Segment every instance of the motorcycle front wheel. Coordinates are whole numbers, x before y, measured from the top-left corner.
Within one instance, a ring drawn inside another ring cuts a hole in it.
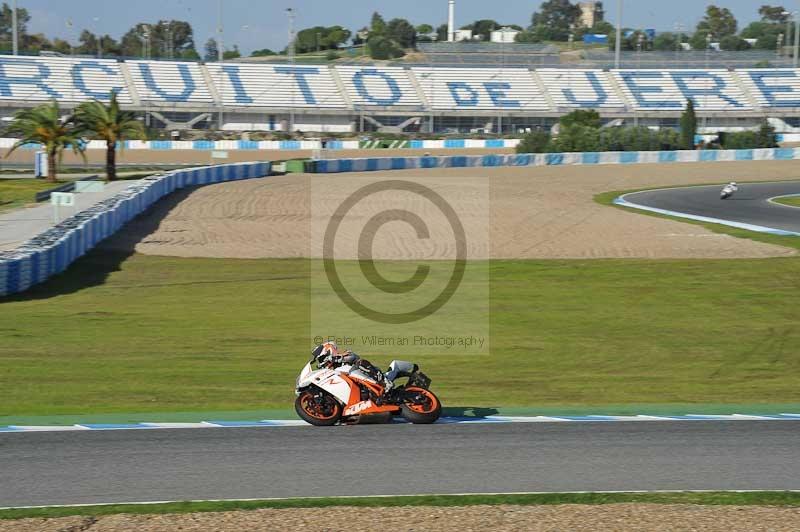
[[[338,423],[342,414],[342,408],[338,401],[329,394],[321,390],[313,390],[304,390],[297,398],[295,402],[295,409],[298,415],[305,421],[314,426],[331,426]]]
[[[410,387],[405,389],[406,393],[410,392],[416,395],[418,399],[413,401],[407,401],[401,404],[401,414],[405,419],[414,424],[431,424],[438,420],[441,415],[442,409],[441,403],[434,393],[426,389],[414,387]]]

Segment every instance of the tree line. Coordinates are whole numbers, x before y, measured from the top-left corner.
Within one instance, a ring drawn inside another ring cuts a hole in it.
[[[37,54],[42,52],[113,57],[143,57],[214,61],[219,59],[218,41],[211,37],[199,52],[190,22],[179,20],[159,20],[151,23],[139,22],[117,39],[107,34],[101,35],[84,28],[78,35],[76,42],[30,33],[27,27],[32,17],[26,8],[18,8],[19,43],[22,53]],[[738,22],[729,8],[709,5],[694,31],[661,32],[655,36],[640,29],[627,27],[622,29],[623,38],[620,45],[623,50],[679,50],[685,42],[696,50],[706,50],[711,41],[718,42],[722,50],[773,49],[794,42],[794,27],[788,25],[790,14],[783,5],[761,5],[758,10],[760,19],[740,30]],[[294,46],[297,53],[328,52],[329,60],[338,57],[337,51],[351,43],[355,46],[363,45],[365,53],[378,60],[399,58],[416,48],[418,42],[447,41],[448,25],[414,24],[403,18],[394,18],[387,21],[377,12],[372,15],[370,24],[354,32],[339,25],[306,27],[296,34]],[[471,30],[474,37],[484,41],[490,40],[491,32],[506,27],[517,30],[516,42],[580,41],[586,33],[608,35],[610,48],[615,48],[616,28],[605,20],[602,1],[596,5],[594,24],[590,27],[583,25],[580,6],[569,0],[545,0],[532,15],[528,27],[510,23],[504,24],[492,19],[483,19],[461,26],[461,30]],[[5,53],[12,49],[12,8],[4,1],[0,9],[0,45]],[[264,48],[251,52],[254,57],[288,53],[288,46],[279,52]],[[237,46],[223,51],[223,59],[232,59],[242,56]]]
[[[137,23],[126,32],[119,40],[107,34],[99,35],[85,28],[77,35],[77,42],[70,42],[61,38],[50,39],[42,33],[30,33],[28,26],[32,17],[26,8],[17,8],[19,48],[23,54],[37,54],[43,52],[53,52],[65,55],[83,55],[117,57],[143,57],[197,60],[201,59],[195,47],[194,32],[190,23],[178,20],[161,20],[151,23]],[[12,22],[13,10],[5,1],[0,8],[0,44],[4,53],[12,50]]]
[[[740,30],[738,21],[729,9],[711,5],[706,8],[705,15],[691,34],[686,32],[661,32],[652,40],[644,38],[642,32],[626,28],[621,47],[625,50],[635,50],[639,49],[667,51],[679,49],[684,42],[695,50],[706,50],[711,42],[718,42],[722,50],[731,51],[738,51],[750,49],[774,50],[792,43],[794,39],[794,24],[787,25],[791,15],[784,6],[761,5],[758,10],[760,18]],[[611,34],[611,43],[613,48],[615,35]]]
[[[525,135],[516,149],[517,153],[549,153],[625,151],[660,151],[691,150],[699,147],[706,149],[732,149],[773,148],[778,146],[775,130],[765,120],[757,131],[748,131],[725,133],[719,133],[717,141],[707,144],[695,142],[697,134],[697,119],[694,103],[689,99],[680,120],[680,129],[662,128],[655,130],[643,126],[629,127],[603,127],[600,115],[597,111],[579,109],[561,117],[559,121],[556,134],[543,130],[535,130]]]

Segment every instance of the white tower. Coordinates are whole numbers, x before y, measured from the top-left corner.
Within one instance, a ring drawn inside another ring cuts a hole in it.
[[[448,42],[455,42],[455,0],[449,0],[448,25]]]

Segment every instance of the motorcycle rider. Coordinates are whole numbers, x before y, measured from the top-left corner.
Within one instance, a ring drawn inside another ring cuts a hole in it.
[[[316,360],[319,366],[328,366],[332,368],[338,368],[342,366],[350,366],[348,373],[359,371],[365,374],[384,388],[383,396],[388,395],[394,385],[393,379],[398,375],[392,375],[393,371],[385,374],[378,368],[352,351],[348,350],[340,355],[337,344],[332,341],[327,341],[315,347],[312,353]]]
[[[722,189],[721,194],[722,197],[725,198],[732,196],[736,192],[738,191],[738,186],[736,182],[731,182]]]

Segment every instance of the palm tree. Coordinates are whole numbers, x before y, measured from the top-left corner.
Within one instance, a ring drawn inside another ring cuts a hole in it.
[[[116,153],[119,145],[120,149],[123,141],[133,138],[145,140],[145,133],[143,125],[136,117],[135,113],[121,110],[116,93],[112,91],[108,105],[98,100],[83,103],[76,109],[76,119],[77,127],[81,134],[89,138],[105,141],[107,146],[106,163],[106,181],[116,181]]]
[[[29,109],[18,111],[6,132],[13,135],[21,137],[10,149],[6,157],[22,146],[33,143],[41,144],[47,153],[48,165],[47,182],[55,182],[57,174],[57,163],[61,162],[64,150],[70,148],[74,153],[79,154],[85,159],[83,142],[76,130],[73,115],[62,117],[58,102],[54,101]]]

